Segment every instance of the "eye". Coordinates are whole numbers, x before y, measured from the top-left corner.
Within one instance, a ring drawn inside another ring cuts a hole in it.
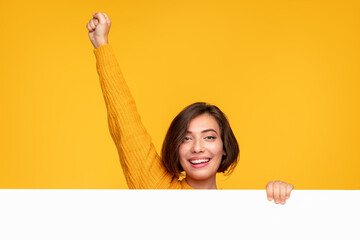
[[[213,136],[208,136],[204,138],[207,139],[212,140],[217,138]]]
[[[189,137],[184,137],[184,141],[188,141],[192,139]]]

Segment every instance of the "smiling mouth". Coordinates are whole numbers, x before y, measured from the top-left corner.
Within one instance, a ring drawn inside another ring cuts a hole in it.
[[[208,159],[203,159],[189,160],[191,164],[195,165],[198,164],[206,163],[210,161],[210,158],[206,158]]]

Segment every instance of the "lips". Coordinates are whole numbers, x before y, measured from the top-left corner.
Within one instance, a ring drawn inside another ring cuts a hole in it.
[[[210,158],[206,157],[193,157],[195,158],[190,158],[189,161],[190,162],[192,167],[196,168],[200,168],[204,167],[208,165],[210,161]]]

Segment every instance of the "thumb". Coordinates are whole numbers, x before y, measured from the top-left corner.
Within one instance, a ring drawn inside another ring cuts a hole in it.
[[[102,24],[100,23],[105,23],[106,21],[104,14],[101,12],[96,12],[98,13],[93,13],[93,17],[97,19],[98,19],[99,23]]]

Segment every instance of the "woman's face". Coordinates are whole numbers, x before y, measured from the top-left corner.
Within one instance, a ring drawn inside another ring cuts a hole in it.
[[[217,122],[214,117],[209,114],[202,114],[190,121],[187,132],[182,144],[179,146],[180,164],[186,173],[186,177],[191,180],[200,181],[212,179],[215,179],[217,171],[219,168],[224,153],[223,148],[223,144],[219,127]]]

